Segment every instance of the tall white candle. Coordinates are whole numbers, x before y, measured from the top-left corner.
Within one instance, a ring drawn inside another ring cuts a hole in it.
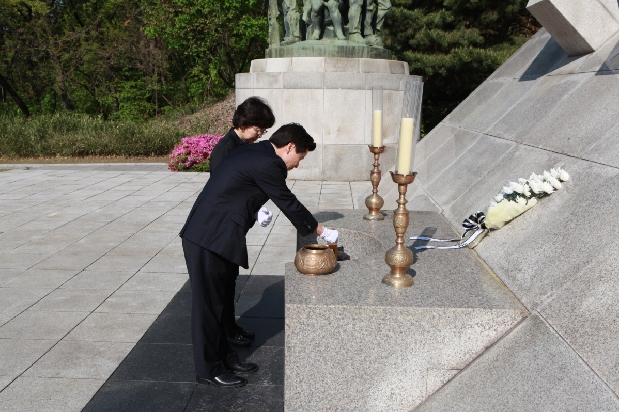
[[[382,110],[373,110],[373,132],[372,145],[375,147],[382,147]]]
[[[402,118],[401,120],[398,152],[397,171],[398,174],[408,175],[411,171],[411,162],[414,125],[414,118]]]

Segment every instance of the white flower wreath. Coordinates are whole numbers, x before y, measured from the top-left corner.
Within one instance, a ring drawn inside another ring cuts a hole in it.
[[[540,199],[553,193],[562,187],[562,182],[568,181],[570,177],[567,171],[559,168],[549,170],[540,175],[533,173],[528,180],[521,178],[516,182],[510,182],[494,197],[489,206],[487,213],[476,212],[463,221],[463,226],[466,230],[460,239],[445,240],[419,236],[409,238],[413,240],[419,240],[431,242],[460,242],[456,245],[440,247],[428,245],[416,246],[415,249],[456,249],[467,246],[473,248],[477,245],[489,230],[496,230],[501,228],[510,221],[535,206]]]

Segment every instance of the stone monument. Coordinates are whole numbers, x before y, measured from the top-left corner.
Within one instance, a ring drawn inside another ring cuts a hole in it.
[[[292,179],[349,181],[368,180],[374,159],[367,146],[371,143],[372,113],[371,104],[372,86],[381,85],[384,90],[384,108],[383,133],[386,150],[381,156],[381,170],[389,170],[395,163],[395,145],[399,131],[399,119],[406,80],[410,79],[408,63],[391,60],[391,52],[383,48],[380,33],[391,6],[390,0],[353,0],[346,2],[339,0],[304,0],[301,12],[295,0],[269,0],[269,46],[263,59],[253,60],[249,73],[236,74],[236,104],[253,95],[264,97],[272,106],[276,119],[273,130],[286,123],[295,122],[302,124],[317,142],[317,150],[307,157],[301,166],[290,173]]]
[[[498,189],[509,181],[533,172],[559,166],[569,171],[571,178],[562,190],[501,229],[490,233],[472,252],[487,269],[510,290],[528,312],[521,321],[472,361],[452,369],[455,376],[435,385],[429,382],[423,403],[410,402],[407,410],[428,412],[443,411],[619,411],[619,339],[619,306],[618,240],[619,216],[615,211],[619,200],[619,112],[615,109],[619,96],[619,31],[606,24],[605,9],[610,16],[619,13],[617,1],[580,0],[564,1],[554,0],[539,2],[557,6],[541,29],[423,139],[417,144],[415,170],[419,173],[407,196],[413,223],[422,220],[416,216],[422,211],[438,213],[455,228],[473,211],[485,211]],[[412,268],[417,274],[412,290],[443,275],[453,260],[469,254],[470,250],[419,253]],[[572,40],[607,31],[591,52],[573,57],[570,42],[560,36],[571,33]],[[387,207],[394,204],[398,192],[385,175],[379,190]],[[445,259],[430,275],[423,275],[423,265],[436,258]],[[440,226],[422,224],[412,231],[419,236],[425,228]],[[361,209],[369,190],[357,199]],[[409,362],[411,369],[420,364],[418,358]],[[574,14],[560,11],[570,5]],[[468,342],[463,334],[456,345]],[[456,284],[440,281],[443,288]],[[534,17],[544,21],[533,8]],[[345,227],[335,221],[330,225]]]

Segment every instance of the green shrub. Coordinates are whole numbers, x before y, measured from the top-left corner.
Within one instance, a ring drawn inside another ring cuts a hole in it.
[[[103,118],[73,113],[61,113],[52,115],[36,115],[26,120],[13,116],[0,116],[0,156],[10,158],[19,157],[64,156],[115,155],[136,156],[166,155],[188,132],[179,126],[173,116],[164,117],[148,121],[134,121],[104,120]]]

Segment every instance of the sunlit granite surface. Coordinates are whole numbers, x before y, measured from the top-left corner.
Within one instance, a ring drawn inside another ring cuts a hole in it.
[[[364,210],[317,212],[315,216],[324,226],[336,228],[340,234],[339,244],[352,260],[339,262],[333,274],[318,276],[307,276],[298,272],[292,263],[286,266],[286,371],[285,404],[287,411],[345,410],[408,411],[423,401],[527,315],[527,311],[472,251],[466,248],[458,250],[414,252],[415,260],[410,272],[416,283],[409,289],[395,289],[382,284],[381,279],[390,270],[384,261],[385,251],[396,243],[391,212],[387,212],[384,221],[363,221]],[[412,212],[406,239],[416,234],[441,238],[457,238],[460,234],[440,215],[433,212]],[[298,245],[321,242],[313,235],[298,239]],[[405,245],[412,247],[414,242],[408,239]]]

